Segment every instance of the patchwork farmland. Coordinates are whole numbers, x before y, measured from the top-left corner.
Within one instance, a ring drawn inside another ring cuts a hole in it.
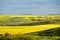
[[[53,36],[51,37],[51,36],[48,36],[46,35],[46,36],[40,36],[41,35],[37,36],[33,34],[33,35],[31,35],[27,33],[37,32],[38,31],[40,32],[40,31],[43,31],[43,34],[45,30],[53,29],[53,28],[60,28],[60,16],[59,15],[10,15],[8,16],[8,15],[0,15],[0,36],[1,34],[5,34],[5,36],[3,36],[3,35],[0,37],[1,40],[3,40],[3,39],[1,39],[1,37],[3,37],[4,38],[6,35],[8,35],[8,38],[5,38],[4,40],[10,38],[11,39],[9,36],[9,34],[15,34],[13,35],[13,39],[15,35],[17,35],[18,34],[18,36],[16,36],[16,38],[18,37],[20,37],[20,36],[25,40],[26,37],[29,37],[30,39],[27,38],[26,40],[30,40],[31,39],[31,40],[37,40],[38,39],[38,40],[51,40],[53,39],[56,40],[56,39],[59,40],[60,39],[60,36]],[[25,34],[28,34],[28,35],[25,35]],[[31,38],[31,36],[34,36]],[[58,30],[57,32],[59,32],[60,33]],[[56,33],[55,31],[54,33]],[[21,36],[22,34],[23,36]],[[30,35],[30,36],[28,36],[28,35]],[[16,40],[15,38],[14,40]],[[56,35],[54,34],[54,35]],[[36,38],[34,39],[34,38]],[[6,33],[6,34],[5,34]],[[8,33],[9,33],[9,34]],[[38,33],[39,34],[39,33]],[[47,33],[48,34],[48,33]],[[19,36],[20,35],[20,36]],[[12,37],[12,36],[11,36]],[[17,40],[18,40],[18,39]]]
[[[58,16],[57,15],[53,15],[51,16],[51,15],[9,15],[9,16],[8,15],[0,15],[0,31],[1,33],[9,32],[10,31],[11,33],[19,33],[20,32],[20,33],[28,33],[28,32],[34,32],[34,31],[46,30],[51,28],[54,28],[54,27],[60,27],[60,16],[59,15]],[[14,30],[13,32],[12,30]],[[10,30],[8,31],[8,30]]]

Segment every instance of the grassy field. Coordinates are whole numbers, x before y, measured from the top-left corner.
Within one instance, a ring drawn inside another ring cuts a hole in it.
[[[38,36],[26,35],[19,35],[21,34],[13,35],[9,34],[7,35],[5,34],[0,36],[0,40],[60,40],[60,36],[51,36],[53,37],[47,36]]]
[[[15,34],[19,34],[17,33],[23,34],[32,32],[39,31],[47,30],[53,28],[60,27],[60,25],[56,24],[58,25],[54,24],[47,24],[49,25],[45,24],[47,25],[43,25],[33,26],[0,26],[0,34],[3,34],[9,32],[7,33]]]

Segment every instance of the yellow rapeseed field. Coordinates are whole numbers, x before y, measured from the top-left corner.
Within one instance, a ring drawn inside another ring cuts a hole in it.
[[[40,15],[42,16],[36,15],[0,15],[0,19],[7,18],[19,17],[21,17],[25,18],[30,19],[30,17],[33,17],[37,19],[37,17],[42,17],[40,18],[38,19],[42,19],[42,20],[46,18],[44,17],[51,18],[55,18],[55,16],[43,15],[44,16]]]
[[[7,33],[15,34],[19,34],[17,33],[23,34],[32,32],[39,31],[47,30],[53,28],[60,27],[60,25],[56,24],[58,25],[52,24],[46,24],[48,25],[43,25],[31,26],[0,26],[0,34],[3,34],[9,32]]]

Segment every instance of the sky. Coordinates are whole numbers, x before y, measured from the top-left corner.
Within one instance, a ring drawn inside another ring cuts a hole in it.
[[[60,13],[60,0],[0,0],[0,13],[3,14],[53,14]]]

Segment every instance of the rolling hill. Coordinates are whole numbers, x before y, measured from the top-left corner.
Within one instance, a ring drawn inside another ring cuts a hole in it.
[[[33,33],[28,33],[29,35],[33,35],[44,36],[60,36],[60,27],[56,28],[54,28],[42,31],[32,32]]]

